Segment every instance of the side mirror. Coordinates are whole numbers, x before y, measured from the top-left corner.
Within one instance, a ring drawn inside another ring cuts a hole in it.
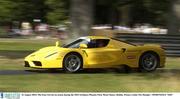
[[[58,47],[59,45],[59,41],[56,41],[55,46]]]
[[[80,44],[79,48],[84,48],[82,49],[88,48],[86,44]]]

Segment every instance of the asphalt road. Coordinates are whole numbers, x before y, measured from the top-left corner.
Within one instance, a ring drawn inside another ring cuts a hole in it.
[[[39,74],[64,74],[67,73],[61,70],[0,70],[0,75],[24,75]],[[113,69],[88,69],[75,73],[78,74],[96,74],[100,73],[98,74],[105,73],[138,73],[138,71],[134,71],[134,70],[127,72],[126,72],[122,70],[118,71]],[[158,73],[171,73],[175,74],[176,73],[180,73],[180,69],[157,69],[157,70],[153,72]]]

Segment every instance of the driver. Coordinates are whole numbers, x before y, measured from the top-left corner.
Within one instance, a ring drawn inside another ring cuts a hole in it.
[[[98,46],[96,47],[101,48],[99,47],[104,47],[104,43],[103,40],[99,40],[97,43],[99,44],[97,44]]]

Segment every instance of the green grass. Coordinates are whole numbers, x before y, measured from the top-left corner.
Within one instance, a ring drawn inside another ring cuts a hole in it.
[[[0,78],[0,90],[3,91],[10,91],[37,92],[89,92],[179,92],[180,88],[179,84],[180,78],[179,80],[180,73],[175,74],[175,73],[170,72],[166,73],[160,73],[157,72],[153,73],[134,73],[126,74],[120,73],[122,74],[116,73],[97,73],[93,74],[85,73],[67,74],[63,73],[51,74],[41,74],[21,75],[1,75]]]
[[[5,50],[10,51],[14,50],[19,51],[23,51],[36,50],[40,48],[48,46],[52,46],[55,45],[55,41],[58,41],[55,39],[41,40],[42,39],[37,40],[39,39],[0,39],[0,50]]]
[[[179,69],[180,69],[180,62],[179,64],[180,60],[180,57],[176,58],[167,58],[166,61],[166,68],[171,68],[174,69],[172,68]]]
[[[179,65],[180,58],[167,58],[166,66],[165,69],[161,69],[151,73],[140,73],[136,72],[128,73],[119,73],[114,71],[104,72],[84,72],[69,74],[61,71],[55,72],[49,73],[51,72],[45,72],[40,70],[36,70],[23,67],[23,58],[34,50],[50,45],[54,45],[54,40],[44,40],[38,41],[40,40],[17,39],[0,39],[0,70],[30,70],[35,73],[31,74],[22,74],[0,75],[0,91],[7,92],[17,91],[20,92],[180,92],[180,63]]]

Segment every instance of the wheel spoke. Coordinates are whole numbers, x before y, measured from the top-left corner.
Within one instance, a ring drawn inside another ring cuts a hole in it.
[[[69,55],[68,57],[67,55],[66,65],[65,66],[68,71],[73,72],[77,71],[81,66],[81,61],[79,57],[75,55]]]
[[[149,54],[145,54],[142,58],[142,63],[143,69],[147,70],[148,71],[154,70],[156,68],[157,64],[157,59],[155,55],[151,54],[147,53]]]

